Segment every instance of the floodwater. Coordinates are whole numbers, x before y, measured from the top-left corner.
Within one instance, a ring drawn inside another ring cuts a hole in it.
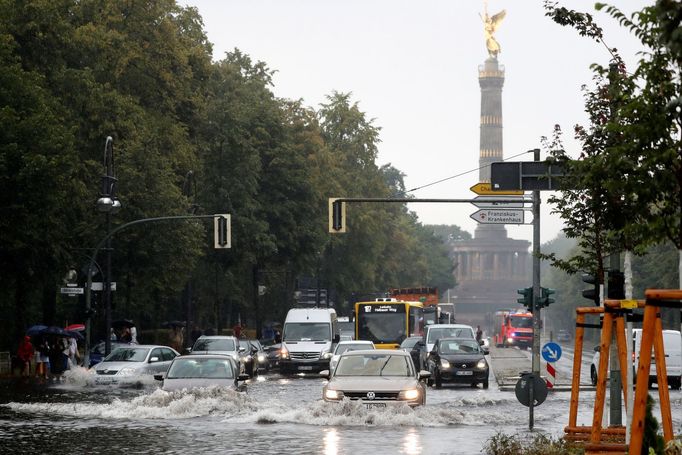
[[[156,453],[325,454],[480,454],[486,441],[497,432],[528,435],[528,408],[521,406],[512,392],[498,390],[494,380],[488,390],[457,386],[440,389],[428,388],[427,405],[413,410],[407,407],[368,410],[355,403],[330,404],[320,401],[324,380],[317,377],[283,377],[276,374],[264,375],[247,382],[247,392],[239,392],[213,388],[164,393],[152,378],[139,388],[93,386],[92,377],[84,370],[68,372],[64,382],[44,384],[5,381],[0,387],[0,451],[34,453]],[[570,392],[554,392],[534,412],[534,431],[560,437],[567,422]],[[671,390],[674,431],[679,434],[682,423],[682,393]],[[581,392],[580,424],[590,424],[594,392]]]

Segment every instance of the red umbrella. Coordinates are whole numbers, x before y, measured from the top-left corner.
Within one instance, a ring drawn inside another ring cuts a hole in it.
[[[86,330],[85,329],[85,325],[83,324],[72,324],[64,328],[66,329],[64,330],[78,332]]]

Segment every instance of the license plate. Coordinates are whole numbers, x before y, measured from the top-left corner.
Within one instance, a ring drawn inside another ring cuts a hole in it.
[[[456,375],[465,376],[473,375],[473,371],[458,371],[457,370]]]
[[[300,366],[299,365],[298,370],[303,371],[310,371],[314,368],[311,366]]]
[[[367,409],[376,408],[385,408],[387,404],[383,403],[365,403],[365,405]]]

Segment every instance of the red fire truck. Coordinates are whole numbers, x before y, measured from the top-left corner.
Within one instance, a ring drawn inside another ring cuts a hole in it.
[[[502,309],[495,312],[494,317],[494,329],[493,338],[496,347],[506,347],[517,346],[523,348],[531,347],[533,338],[533,315],[525,310],[518,310]]]

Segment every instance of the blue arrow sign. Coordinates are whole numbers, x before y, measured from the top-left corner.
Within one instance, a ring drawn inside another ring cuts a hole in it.
[[[562,354],[562,350],[560,345],[554,342],[548,342],[543,346],[541,351],[543,359],[547,362],[555,362],[560,359]]]

